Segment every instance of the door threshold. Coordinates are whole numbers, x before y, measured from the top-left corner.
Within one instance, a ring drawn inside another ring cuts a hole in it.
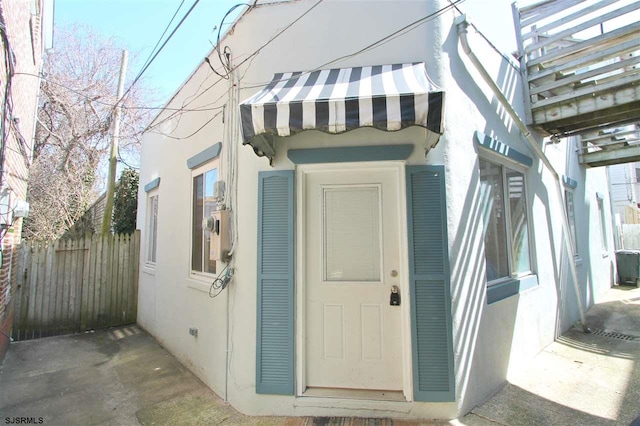
[[[384,390],[352,389],[336,388],[308,387],[302,395],[304,397],[338,398],[343,399],[372,400],[383,401],[406,402],[406,399],[402,391]]]

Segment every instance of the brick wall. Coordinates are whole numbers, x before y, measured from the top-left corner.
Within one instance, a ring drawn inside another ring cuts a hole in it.
[[[4,22],[9,45],[0,40],[0,99],[4,100],[9,75],[5,62],[5,53],[10,47],[14,60],[14,74],[10,80],[12,89],[9,101],[12,105],[12,113],[3,115],[0,107],[0,121],[4,116],[7,132],[2,178],[2,185],[11,189],[13,199],[26,200],[29,167],[31,160],[39,84],[38,75],[41,69],[42,47],[41,21],[42,11],[42,0],[0,0],[0,22]],[[2,229],[2,262],[0,272],[0,361],[2,360],[9,343],[6,333],[10,328],[12,307],[11,300],[16,289],[15,284],[18,271],[16,250],[21,238],[22,219],[18,219],[7,229]]]

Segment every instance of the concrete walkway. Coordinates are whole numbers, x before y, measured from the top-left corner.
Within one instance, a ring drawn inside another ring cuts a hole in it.
[[[222,401],[147,334],[136,326],[123,327],[112,330],[13,343],[0,370],[0,422],[26,416],[47,425],[211,425],[220,423],[235,425],[325,425],[342,424],[375,425],[450,424],[488,425],[600,425],[640,423],[640,373],[636,364],[640,358],[640,289],[622,288],[610,290],[608,300],[587,312],[591,328],[602,332],[586,335],[576,328],[570,330],[536,357],[527,370],[509,378],[509,383],[490,400],[461,419],[448,422],[410,422],[387,419],[350,419],[262,417],[244,416]]]
[[[587,311],[587,321],[593,333],[585,334],[579,324],[575,326],[546,348],[534,359],[527,369],[511,376],[506,386],[487,402],[464,417],[460,422],[469,425],[629,425],[640,426],[640,296],[640,289],[629,287],[617,287],[610,290],[603,301]]]

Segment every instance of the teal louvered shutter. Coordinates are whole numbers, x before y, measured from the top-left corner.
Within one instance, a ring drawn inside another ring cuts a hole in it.
[[[256,393],[294,395],[294,171],[272,171],[259,173],[258,229],[257,316]]]
[[[444,166],[411,166],[406,169],[407,184],[408,224],[410,272],[411,314],[414,397],[415,401],[443,402],[455,401],[450,291],[450,277],[447,242]]]

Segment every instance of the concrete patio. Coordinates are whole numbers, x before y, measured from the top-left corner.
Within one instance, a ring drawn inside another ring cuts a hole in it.
[[[640,424],[640,372],[637,365],[640,355],[640,289],[620,287],[610,290],[605,301],[588,311],[589,325],[596,333],[584,335],[579,328],[571,329],[534,359],[527,370],[510,377],[506,386],[487,402],[463,418],[449,422],[438,421],[410,422],[392,419],[352,419],[257,417],[244,416],[220,399],[145,332],[136,326],[121,327],[105,331],[55,337],[13,343],[0,370],[0,419],[32,418],[46,425],[198,425],[229,424],[292,425],[371,424],[381,425],[438,424],[493,425],[587,425]]]

